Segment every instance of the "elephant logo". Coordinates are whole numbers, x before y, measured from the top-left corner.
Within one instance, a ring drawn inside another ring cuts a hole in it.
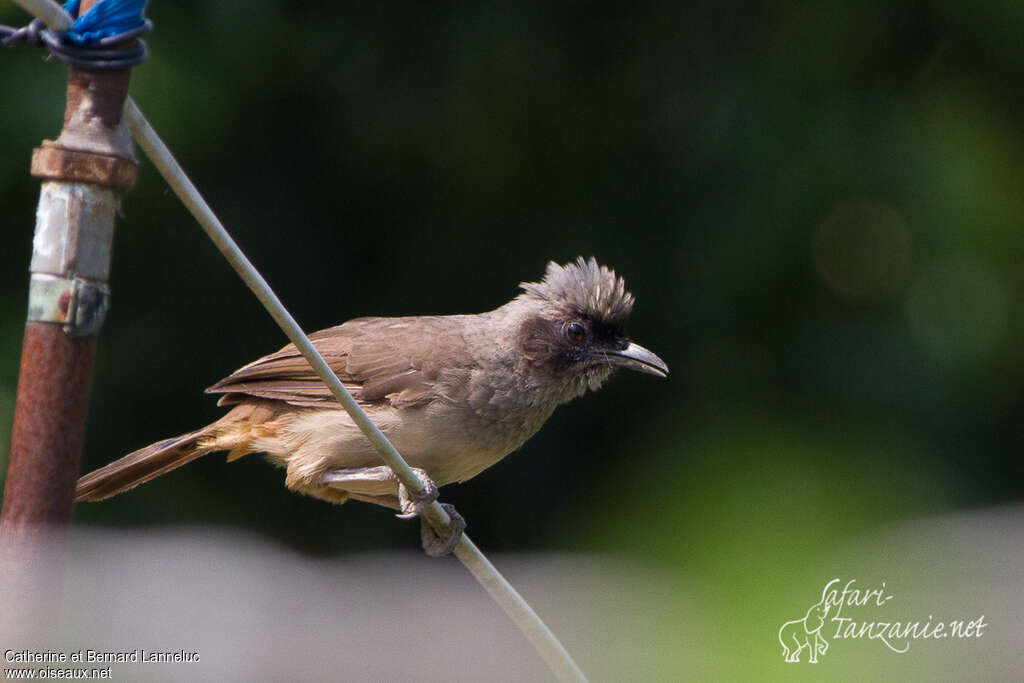
[[[825,594],[820,601],[809,608],[805,616],[801,619],[785,622],[779,630],[778,638],[783,650],[783,655],[786,662],[799,662],[801,652],[806,648],[808,652],[810,663],[817,663],[819,654],[824,655],[830,645],[820,634],[831,605],[826,603]]]

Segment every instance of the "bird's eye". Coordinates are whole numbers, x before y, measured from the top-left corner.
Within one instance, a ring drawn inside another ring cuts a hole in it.
[[[565,331],[567,338],[574,343],[580,343],[584,340],[586,332],[584,325],[578,322],[571,322],[566,326]]]

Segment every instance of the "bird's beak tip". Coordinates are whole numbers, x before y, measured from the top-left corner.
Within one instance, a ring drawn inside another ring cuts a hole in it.
[[[607,361],[612,365],[629,369],[664,378],[669,375],[669,369],[666,363],[655,354],[647,349],[635,343],[630,343],[625,349],[606,352]]]

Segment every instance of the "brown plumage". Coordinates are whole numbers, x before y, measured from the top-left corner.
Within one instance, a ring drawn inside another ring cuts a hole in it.
[[[629,342],[622,329],[634,303],[621,278],[593,260],[580,260],[562,267],[551,262],[541,283],[522,283],[523,293],[502,307],[479,315],[361,318],[310,335],[327,363],[407,460],[439,484],[468,479],[511,452],[537,431],[557,405],[599,386],[618,365],[665,377],[668,367],[649,351]],[[397,482],[295,347],[290,345],[247,365],[206,391],[222,394],[218,404],[234,406],[224,417],[197,431],[155,443],[80,478],[75,500],[98,501],[139,485],[213,451],[228,451],[229,460],[259,451],[285,469],[288,488],[338,503],[351,498],[397,507]]]
[[[237,406],[215,422],[199,430],[158,442],[123,457],[80,478],[76,487],[76,501],[99,501],[151,480],[215,450],[219,450],[215,435],[242,430],[241,425],[256,425],[266,423],[279,409],[269,403],[252,402]]]

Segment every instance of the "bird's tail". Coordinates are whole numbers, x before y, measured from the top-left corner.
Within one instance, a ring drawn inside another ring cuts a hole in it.
[[[242,404],[237,406],[219,420],[201,429],[155,443],[125,456],[81,477],[77,482],[75,501],[99,501],[140,485],[186,464],[208,453],[224,450],[230,450],[229,460],[252,451],[245,446],[252,441],[248,436],[254,426],[265,421],[271,412],[261,405]]]

